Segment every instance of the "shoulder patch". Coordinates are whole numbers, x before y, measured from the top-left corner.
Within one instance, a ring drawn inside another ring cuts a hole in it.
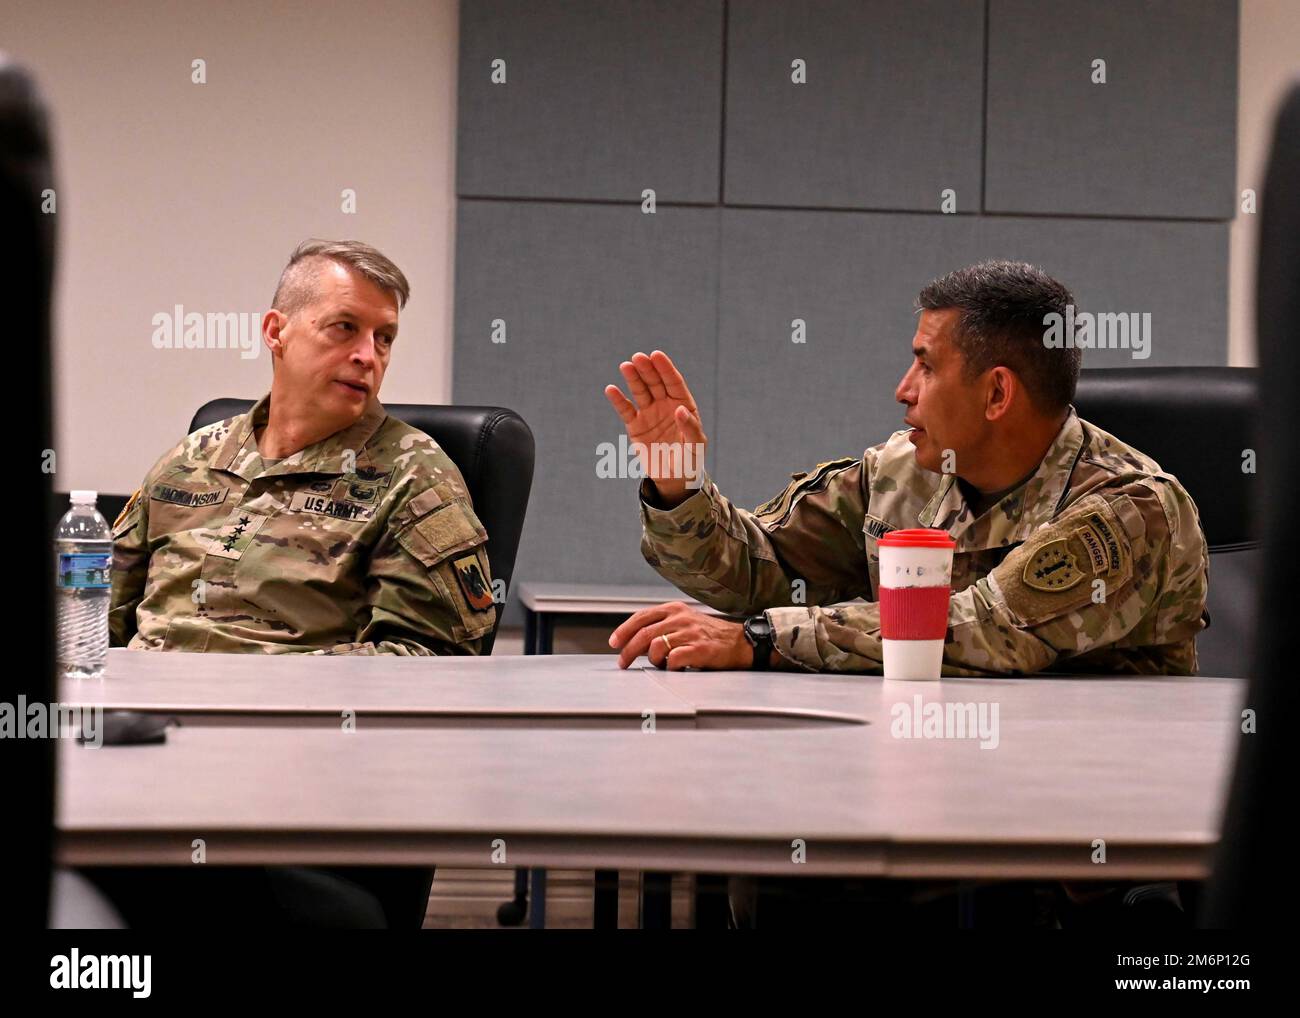
[[[1094,572],[1104,571],[1117,572],[1123,565],[1125,545],[1118,538],[1114,530],[1099,513],[1089,513],[1084,519],[1084,530],[1090,533],[1104,551],[1106,561],[1104,570],[1094,569]]]
[[[492,608],[494,603],[492,593],[485,580],[476,554],[472,553],[453,560],[452,564],[456,577],[467,602],[475,612],[487,611]]]
[[[1069,539],[1060,538],[1046,543],[1027,559],[1022,571],[1022,580],[1029,586],[1037,590],[1048,592],[1064,591],[1073,587],[1085,577],[1080,565],[1071,550]]]
[[[1034,626],[1096,602],[1098,583],[1104,592],[1115,592],[1130,580],[1133,568],[1132,538],[1117,516],[1115,508],[1099,496],[1087,496],[1080,508],[1046,524],[1012,552],[992,573],[1008,609],[1023,625]]]

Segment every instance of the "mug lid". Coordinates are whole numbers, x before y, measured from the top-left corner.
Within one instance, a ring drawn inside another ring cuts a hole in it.
[[[930,548],[955,548],[955,540],[944,530],[933,528],[914,528],[889,531],[881,537],[878,543],[880,546]]]

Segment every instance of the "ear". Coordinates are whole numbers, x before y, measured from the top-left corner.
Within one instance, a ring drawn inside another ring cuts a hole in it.
[[[273,363],[276,356],[282,356],[284,340],[283,332],[289,319],[284,314],[273,309],[266,312],[262,322],[262,331],[264,342],[268,349],[272,353]]]
[[[1010,410],[1014,402],[1018,399],[1021,386],[1018,378],[1013,371],[1004,366],[996,366],[989,371],[985,411],[986,421],[996,421],[1002,419]]]

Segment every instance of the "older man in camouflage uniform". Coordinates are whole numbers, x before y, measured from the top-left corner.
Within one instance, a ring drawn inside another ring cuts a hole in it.
[[[458,469],[430,437],[386,414],[378,399],[410,287],[398,267],[374,248],[358,242],[308,241],[298,247],[284,270],[262,330],[274,364],[271,390],[250,412],[200,429],[181,441],[155,464],[113,527],[114,555],[110,629],[113,644],[134,649],[215,652],[432,655],[477,654],[496,621],[483,530]],[[421,925],[433,876],[431,868],[172,868],[87,870],[133,926],[168,927],[202,922],[214,927]]]
[[[189,435],[158,461],[115,523],[110,629],[113,643],[134,649],[222,652],[430,655],[476,653],[496,621],[483,530],[457,467],[429,436],[387,415],[377,399],[397,333],[397,312],[410,291],[399,269],[366,244],[314,242],[301,244],[288,265],[262,328],[275,365],[271,391],[246,414],[207,426]]]
[[[1206,592],[1206,547],[1195,504],[1180,483],[1153,460],[1079,417],[1071,405],[1079,368],[1079,350],[1045,345],[1045,315],[1064,314],[1073,297],[1058,283],[1027,264],[991,262],[960,270],[930,284],[919,297],[920,321],[913,342],[914,361],[895,392],[910,427],[857,457],[821,463],[753,513],[733,505],[704,474],[693,480],[662,471],[663,458],[646,457],[647,479],[642,485],[643,555],[656,570],[691,596],[726,613],[755,616],[743,626],[671,604],[640,611],[610,637],[625,667],[641,653],[666,668],[786,667],[814,671],[879,672],[881,665],[878,541],[892,529],[935,526],[957,540],[943,674],[1023,674],[1044,671],[1194,674]],[[670,358],[657,351],[621,365],[635,404],[613,385],[605,390],[634,443],[705,443],[698,408]]]

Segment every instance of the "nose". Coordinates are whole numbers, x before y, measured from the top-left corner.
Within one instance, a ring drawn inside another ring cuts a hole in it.
[[[898,402],[911,406],[917,403],[914,378],[916,368],[915,363],[904,375],[896,387],[895,397]]]
[[[357,343],[355,343],[352,350],[351,359],[354,363],[367,368],[371,367],[375,360],[375,336],[373,332],[361,334]]]

